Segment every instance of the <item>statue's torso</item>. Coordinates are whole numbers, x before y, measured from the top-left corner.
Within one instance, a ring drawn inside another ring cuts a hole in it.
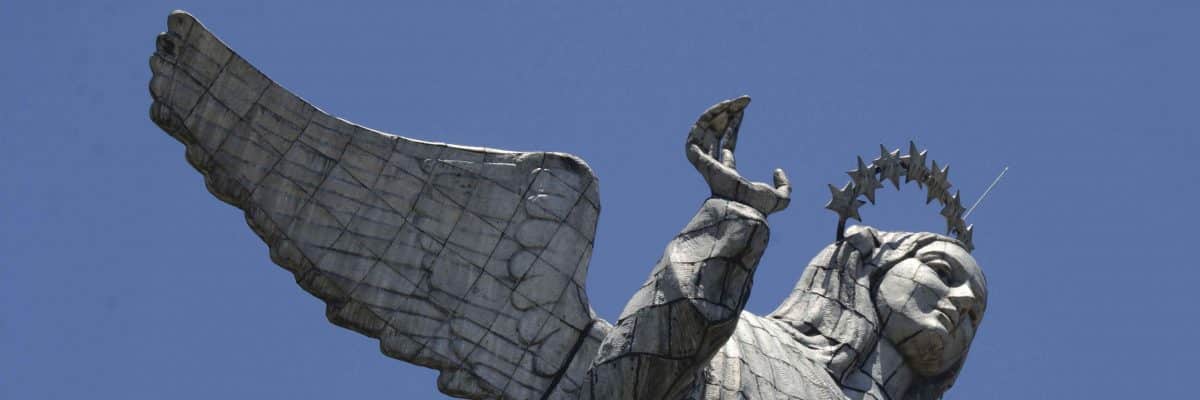
[[[793,337],[792,329],[780,321],[743,312],[733,335],[713,358],[697,380],[692,389],[684,398],[709,400],[724,399],[791,399],[814,400],[847,399],[876,399],[881,400],[885,398],[878,386],[865,374],[858,374],[863,383],[860,391],[853,388],[844,388],[833,379],[823,364],[812,359],[814,351],[806,348]]]

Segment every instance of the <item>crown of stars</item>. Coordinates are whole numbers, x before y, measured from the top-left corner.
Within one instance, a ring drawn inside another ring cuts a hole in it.
[[[908,155],[900,156],[900,149],[889,151],[880,144],[880,156],[867,165],[859,156],[857,169],[846,172],[852,179],[840,189],[832,185],[828,185],[832,198],[824,207],[838,214],[839,218],[837,240],[842,239],[846,220],[851,218],[860,221],[859,207],[867,203],[858,198],[863,195],[871,204],[875,204],[875,190],[883,187],[882,181],[890,181],[899,190],[899,177],[904,175],[905,183],[917,181],[918,187],[927,189],[926,205],[936,199],[943,207],[940,213],[947,221],[947,234],[954,234],[959,241],[963,243],[968,251],[973,250],[973,225],[967,225],[963,216],[964,211],[959,191],[950,196],[950,189],[953,185],[949,179],[949,165],[940,167],[934,159],[931,167],[926,167],[927,151],[918,149],[914,143],[910,141]]]

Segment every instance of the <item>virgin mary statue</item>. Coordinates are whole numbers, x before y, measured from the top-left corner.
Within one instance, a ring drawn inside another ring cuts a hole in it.
[[[937,399],[954,383],[986,307],[986,280],[965,243],[950,237],[929,233],[883,232],[870,227],[852,226],[841,240],[829,245],[811,260],[791,295],[770,315],[762,317],[744,311],[755,268],[769,237],[765,215],[786,206],[789,192],[786,178],[777,170],[775,188],[741,179],[736,172],[731,149],[747,98],[714,105],[694,126],[687,145],[688,157],[710,184],[713,194],[693,220],[670,244],[648,280],[628,304],[612,332],[607,335],[590,374],[591,398],[767,399]],[[713,151],[718,142],[726,149]]]
[[[378,340],[383,354],[440,371],[437,388],[452,396],[476,399],[937,399],[951,386],[962,366],[986,306],[986,282],[970,251],[971,228],[963,224],[958,196],[948,196],[945,169],[925,167],[923,151],[899,158],[894,151],[852,173],[856,184],[837,191],[829,207],[840,215],[837,239],[810,261],[793,293],[769,316],[744,312],[756,268],[769,240],[768,215],[788,207],[791,187],[782,170],[776,170],[773,185],[750,182],[739,175],[733,156],[747,97],[720,102],[702,114],[685,141],[685,153],[712,190],[695,216],[674,239],[614,325],[596,316],[588,302],[585,283],[600,207],[598,182],[592,170],[578,157],[555,152],[517,152],[423,141],[384,133],[329,115],[265,76],[185,11],[172,13],[151,57],[151,120],[185,145],[187,161],[201,173],[210,193],[243,211],[247,223],[269,247],[271,260],[294,274],[298,286],[326,302],[326,317],[333,323]],[[880,176],[896,183],[900,175],[927,187],[941,204],[955,238],[928,233],[883,232],[867,227],[841,228],[865,196],[871,201]]]

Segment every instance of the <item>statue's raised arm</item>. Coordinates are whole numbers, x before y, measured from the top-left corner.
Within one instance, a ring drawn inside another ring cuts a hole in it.
[[[589,377],[591,399],[675,399],[692,390],[699,374],[733,333],[749,296],[755,270],[770,236],[765,216],[788,206],[791,188],[782,170],[775,170],[773,186],[747,181],[735,170],[734,153],[740,122],[750,98],[743,97],[719,103],[703,113],[692,129],[685,146],[688,158],[709,184],[712,193],[689,224],[670,243],[646,282],[628,303],[614,329],[605,339]]]

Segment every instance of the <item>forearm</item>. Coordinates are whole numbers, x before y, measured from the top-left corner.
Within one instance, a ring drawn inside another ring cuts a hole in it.
[[[604,341],[592,370],[592,393],[595,398],[648,399],[664,398],[689,385],[692,378],[720,348],[730,336],[749,296],[753,275],[768,240],[769,232],[764,215],[751,207],[725,199],[709,198],[683,231],[672,240],[648,280],[628,303],[616,326]]]

